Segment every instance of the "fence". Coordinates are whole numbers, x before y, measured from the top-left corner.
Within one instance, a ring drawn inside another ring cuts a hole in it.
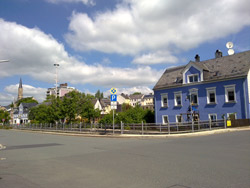
[[[178,123],[156,124],[143,123],[137,124],[126,124],[121,122],[120,124],[111,125],[105,124],[107,125],[99,124],[87,124],[83,123],[77,124],[72,123],[70,124],[31,124],[11,125],[11,128],[15,129],[32,130],[37,130],[55,132],[68,132],[82,134],[101,134],[99,135],[106,134],[136,134],[147,135],[168,134],[185,133],[202,131],[218,129],[223,129],[227,128],[227,124],[226,120],[218,120],[216,121],[202,121],[184,122]],[[241,126],[245,126],[250,124],[250,120],[242,121],[236,125]],[[235,122],[232,122],[232,126],[234,126]]]

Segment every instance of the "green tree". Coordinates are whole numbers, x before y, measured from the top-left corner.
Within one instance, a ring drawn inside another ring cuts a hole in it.
[[[8,123],[10,119],[10,115],[7,111],[1,110],[0,111],[0,122],[7,123]],[[5,122],[2,121],[3,119],[4,121]]]
[[[28,98],[23,98],[17,101],[17,106],[18,106],[22,103],[34,103],[38,104],[38,101],[36,100],[32,97],[26,97]]]
[[[131,95],[140,95],[142,93],[140,92],[135,92]]]
[[[98,100],[105,98],[103,96],[103,92],[100,92],[100,90],[98,90],[95,95],[95,98],[100,99]]]
[[[79,115],[80,111],[80,105],[81,93],[76,91],[71,91],[73,92],[69,92],[64,98],[63,96],[62,104],[60,110],[61,108],[61,115],[63,115],[68,121],[69,122],[75,121],[76,117]]]
[[[80,115],[83,119],[87,118],[89,123],[90,121],[95,119],[96,118],[100,117],[100,113],[99,109],[94,109],[94,104],[92,103],[93,97],[93,96],[88,95],[86,96],[82,96],[80,104]]]

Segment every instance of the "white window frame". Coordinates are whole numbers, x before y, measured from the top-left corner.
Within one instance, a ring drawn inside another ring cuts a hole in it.
[[[178,92],[174,92],[174,103],[175,107],[183,106],[182,105],[182,92],[180,91]],[[178,104],[177,101],[177,97],[180,96],[180,98],[181,104]]]
[[[197,103],[192,105],[195,106],[199,105],[199,100],[198,89],[196,88],[192,88],[194,89],[190,89],[189,92],[190,102],[190,106],[192,104],[191,100],[193,100],[191,98],[192,94],[196,94],[197,96]]]
[[[168,106],[168,93],[164,93],[162,94],[161,95],[161,107],[163,108],[167,108]],[[164,98],[167,98],[167,104],[165,107],[164,102]]]
[[[213,114],[208,114],[208,118],[210,122],[211,120],[211,116],[215,116],[216,118],[215,122],[216,120],[217,122],[217,114],[215,113],[211,113]]]
[[[230,114],[234,114],[235,115],[235,119],[237,119],[237,113],[227,113],[227,119],[228,119]]]
[[[199,82],[199,74],[195,73],[197,74],[193,74],[187,75],[187,83],[194,83]],[[190,82],[190,77],[193,77],[193,82]],[[194,77],[197,76],[197,81],[194,81]]]
[[[163,115],[162,118],[162,123],[165,124],[169,123],[169,118],[168,115]],[[168,122],[165,122],[165,119],[163,118],[167,117],[168,121]]]
[[[206,88],[207,92],[207,104],[217,104],[216,90],[216,87],[209,87],[211,88]],[[214,93],[215,97],[215,102],[211,102],[210,99],[210,93]]]
[[[225,102],[228,103],[236,103],[237,102],[236,97],[236,95],[235,84],[231,85],[227,85],[223,87],[225,87]],[[229,98],[228,93],[229,91],[233,91],[234,93],[234,101],[229,101]]]
[[[176,115],[176,123],[182,123],[183,121],[183,116],[181,115]],[[178,117],[181,117],[181,122],[178,122]]]

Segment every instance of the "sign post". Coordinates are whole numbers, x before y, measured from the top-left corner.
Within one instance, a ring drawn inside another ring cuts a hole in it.
[[[111,95],[110,99],[111,101],[111,110],[113,110],[113,133],[113,135],[115,131],[114,130],[115,130],[114,119],[114,110],[117,109],[117,97],[116,92],[117,94],[117,89],[116,88],[112,88],[110,89]]]

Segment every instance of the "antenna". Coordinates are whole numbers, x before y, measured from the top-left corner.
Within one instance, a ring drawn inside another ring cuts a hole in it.
[[[228,49],[228,53],[229,55],[233,55],[234,54],[234,50],[232,49],[233,47],[233,43],[232,42],[228,42],[227,41],[226,46]]]

